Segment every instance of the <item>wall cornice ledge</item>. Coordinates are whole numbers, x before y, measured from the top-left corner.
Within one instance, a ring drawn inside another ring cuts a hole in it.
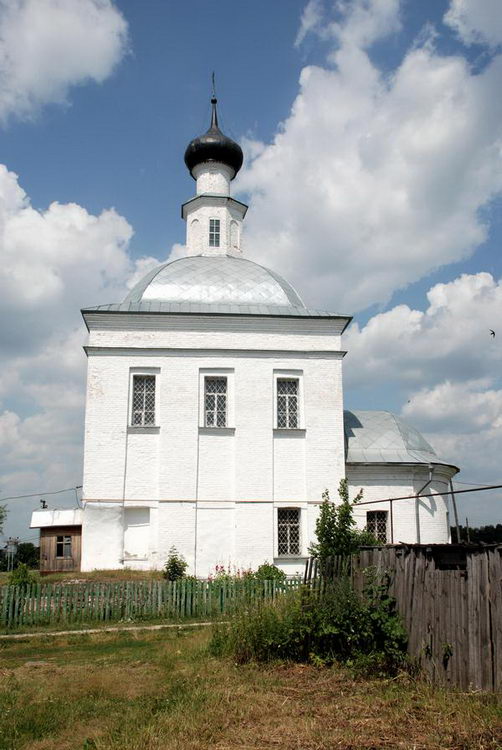
[[[202,347],[194,348],[188,348],[140,347],[87,346],[82,347],[88,356],[132,356],[178,356],[182,355],[193,356],[212,356],[217,357],[229,355],[239,357],[295,357],[299,356],[314,359],[322,358],[343,359],[348,352],[344,350],[317,350],[281,349],[264,349],[260,348],[236,349],[227,348],[213,349],[206,349]]]

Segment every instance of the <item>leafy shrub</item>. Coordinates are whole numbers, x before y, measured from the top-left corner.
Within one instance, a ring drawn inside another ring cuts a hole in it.
[[[163,570],[164,579],[165,578],[170,581],[175,581],[184,578],[188,565],[183,556],[179,554],[174,546],[170,548],[168,559]]]
[[[348,578],[342,578],[333,582],[320,594],[306,587],[286,593],[273,602],[267,601],[253,604],[236,612],[229,624],[215,627],[210,646],[213,655],[230,655],[237,663],[282,659],[319,664],[345,663],[361,671],[383,674],[393,673],[405,661],[406,633],[395,611],[394,601],[388,595],[386,582],[371,580],[362,595],[354,590]]]
[[[282,581],[286,579],[286,573],[280,569],[276,566],[267,562],[266,562],[258,567],[258,569],[253,573],[249,576],[256,580],[271,580]]]
[[[322,565],[329,558],[335,555],[350,555],[356,552],[361,546],[377,544],[379,543],[368,531],[355,528],[356,524],[353,515],[353,507],[363,498],[363,490],[359,491],[352,502],[350,502],[347,479],[341,479],[339,487],[339,497],[341,502],[337,504],[331,502],[328,490],[323,493],[319,516],[316,522],[316,532],[317,543],[311,545],[309,551],[311,555],[318,558]]]
[[[23,563],[19,563],[19,565],[12,572],[9,577],[8,582],[9,585],[25,587],[38,581],[38,577],[32,572],[30,570],[27,565]]]

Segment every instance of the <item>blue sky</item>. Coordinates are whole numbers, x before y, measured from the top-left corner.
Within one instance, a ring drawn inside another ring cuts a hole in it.
[[[5,258],[1,287],[4,367],[0,382],[1,497],[81,484],[81,444],[85,363],[79,307],[120,299],[133,278],[185,240],[179,205],[192,195],[194,186],[182,160],[187,142],[208,126],[211,71],[215,71],[222,129],[244,145],[248,161],[234,189],[250,203],[246,255],[285,274],[313,306],[355,314],[355,323],[347,338],[345,393],[348,408],[386,408],[400,413],[424,432],[438,450],[464,466],[460,481],[498,482],[502,419],[501,349],[487,329],[496,328],[502,312],[501,125],[500,97],[502,28],[497,0],[406,1],[351,0],[343,5],[326,0],[256,0],[252,3],[83,0],[9,0],[0,10],[2,148],[0,159],[7,169],[0,182],[0,249]],[[462,512],[478,523],[500,520],[501,495],[464,502]],[[27,518],[36,501],[10,503],[6,532],[28,537]],[[56,497],[59,504],[73,503],[72,493]]]

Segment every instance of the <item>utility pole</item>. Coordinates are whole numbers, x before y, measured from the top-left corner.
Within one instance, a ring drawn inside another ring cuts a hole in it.
[[[17,548],[19,543],[19,538],[8,537],[10,538],[7,541],[6,547],[7,553],[7,571],[10,572],[14,569],[14,560],[17,552]]]

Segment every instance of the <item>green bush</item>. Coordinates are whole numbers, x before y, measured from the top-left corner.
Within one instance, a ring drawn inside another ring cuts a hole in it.
[[[170,581],[175,581],[184,578],[188,565],[183,556],[179,554],[174,546],[170,548],[168,559],[163,570],[163,577]]]
[[[286,573],[280,569],[276,566],[267,562],[266,562],[261,565],[258,568],[254,573],[250,574],[250,577],[256,580],[269,580],[284,581],[286,578]]]
[[[394,601],[388,596],[386,582],[378,584],[372,577],[363,594],[356,593],[347,577],[333,582],[320,594],[306,587],[286,593],[275,600],[258,603],[236,612],[229,624],[215,627],[210,646],[213,655],[229,655],[238,663],[253,661],[265,662],[280,659],[318,664],[345,663],[359,671],[383,674],[393,673],[405,662],[406,633],[395,611]]]
[[[362,488],[357,494],[351,503],[349,499],[348,481],[344,478],[340,482],[338,491],[340,501],[337,505],[331,501],[328,490],[323,493],[321,506],[315,529],[317,542],[310,547],[309,552],[312,556],[318,558],[322,568],[330,557],[337,555],[350,555],[356,553],[361,546],[377,545],[378,541],[366,530],[357,530],[352,508],[363,498]]]
[[[12,572],[9,577],[8,582],[9,585],[25,587],[38,581],[38,576],[31,572],[27,565],[23,563],[20,563]]]

